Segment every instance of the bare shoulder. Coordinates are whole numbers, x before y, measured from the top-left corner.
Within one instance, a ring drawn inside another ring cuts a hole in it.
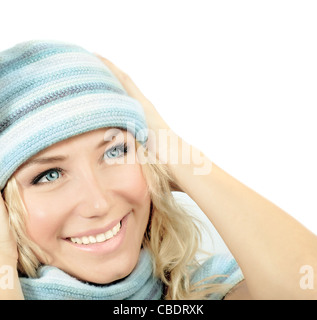
[[[251,300],[252,298],[250,294],[245,280],[243,280],[233,287],[225,297],[224,300]]]

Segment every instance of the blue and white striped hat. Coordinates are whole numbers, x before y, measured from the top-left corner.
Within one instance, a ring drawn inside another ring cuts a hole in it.
[[[147,130],[145,118],[142,107],[136,100],[128,96],[121,84],[99,58],[82,48],[75,45],[56,41],[30,41],[19,44],[12,48],[0,53],[0,191],[4,188],[8,180],[18,167],[35,154],[53,144],[79,134],[104,127],[116,127],[128,130],[143,144],[147,139]]]

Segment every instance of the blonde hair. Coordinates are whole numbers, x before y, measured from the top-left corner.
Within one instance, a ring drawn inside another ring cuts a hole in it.
[[[154,274],[161,279],[165,286],[164,299],[178,300],[195,299],[206,299],[211,293],[228,291],[228,285],[218,284],[209,284],[204,280],[209,280],[213,277],[191,284],[191,275],[200,265],[196,257],[200,247],[202,236],[199,227],[199,221],[189,214],[173,197],[171,186],[174,182],[167,166],[157,162],[155,163],[149,162],[141,164],[144,177],[147,182],[152,201],[150,217],[142,245],[150,250],[154,258],[153,263]],[[17,243],[19,255],[18,264],[18,270],[30,277],[36,277],[37,268],[41,265],[40,260],[44,258],[41,249],[34,242],[30,240],[26,232],[25,224],[27,212],[20,195],[17,183],[13,175],[8,182],[4,192],[4,198],[9,212],[10,222]]]

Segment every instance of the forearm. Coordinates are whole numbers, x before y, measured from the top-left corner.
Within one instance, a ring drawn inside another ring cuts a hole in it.
[[[180,159],[178,164],[169,165],[179,187],[191,197],[208,217],[224,240],[239,264],[245,276],[249,290],[253,298],[258,299],[274,298],[279,299],[316,298],[315,290],[304,290],[300,288],[300,268],[304,265],[317,266],[317,237],[278,207],[235,179],[204,157],[204,161],[209,163],[211,170],[208,174],[194,175],[195,164],[191,163],[185,166]],[[201,152],[199,157],[203,157]]]
[[[212,222],[226,243],[241,267],[246,279],[250,293],[256,298],[317,298],[314,290],[302,290],[299,285],[300,277],[299,270],[302,265],[317,266],[317,241],[314,235],[282,210],[226,173],[210,161],[199,152],[196,160],[204,160],[201,168],[197,168],[195,161],[188,164],[182,164],[182,142],[187,148],[188,146],[182,139],[176,137],[181,143],[175,148],[157,141],[160,130],[171,130],[160,116],[154,107],[144,96],[128,76],[106,59],[101,58],[119,79],[130,96],[140,101],[143,107],[149,128],[155,133],[153,138],[148,141],[148,145],[158,146],[158,150],[154,148],[156,156],[164,161],[166,153],[172,152],[167,159],[167,163],[176,181],[171,187],[175,190],[181,190],[185,192],[193,199]],[[177,162],[170,162],[176,157]],[[162,153],[163,157],[159,157],[158,153]],[[210,167],[212,172],[206,173]],[[207,174],[197,175],[198,172]]]
[[[22,300],[24,299],[19,279],[17,269],[17,261],[8,257],[0,256],[0,300]]]

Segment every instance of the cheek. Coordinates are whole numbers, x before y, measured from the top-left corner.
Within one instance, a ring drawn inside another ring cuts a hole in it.
[[[69,199],[76,199],[72,193],[64,189],[60,192],[54,194],[46,193],[36,194],[24,192],[22,196],[28,215],[26,221],[27,232],[30,238],[42,248],[46,252],[53,252],[58,244],[57,238],[67,221],[68,213],[73,211],[76,201],[69,201]],[[117,205],[125,209],[127,203],[138,211],[138,223],[143,229],[147,222],[151,200],[148,191],[147,184],[143,176],[142,170],[140,164],[127,164],[113,169],[105,174],[99,175],[103,179],[102,183],[104,187],[103,193],[109,195],[113,194],[112,201]]]
[[[142,172],[140,164],[129,164],[120,169],[120,179],[114,179],[115,183],[113,186],[113,191],[125,198],[129,202],[135,204],[143,205],[149,200],[149,196],[147,184]]]
[[[62,217],[58,213],[63,211],[61,204],[65,207],[65,202],[59,201],[53,204],[55,206],[49,205],[48,199],[44,196],[41,197],[37,196],[31,196],[33,195],[28,196],[26,194],[24,203],[28,214],[26,221],[27,232],[30,238],[36,243],[44,250],[49,247],[53,244],[52,239],[55,239],[59,229],[62,223]]]

